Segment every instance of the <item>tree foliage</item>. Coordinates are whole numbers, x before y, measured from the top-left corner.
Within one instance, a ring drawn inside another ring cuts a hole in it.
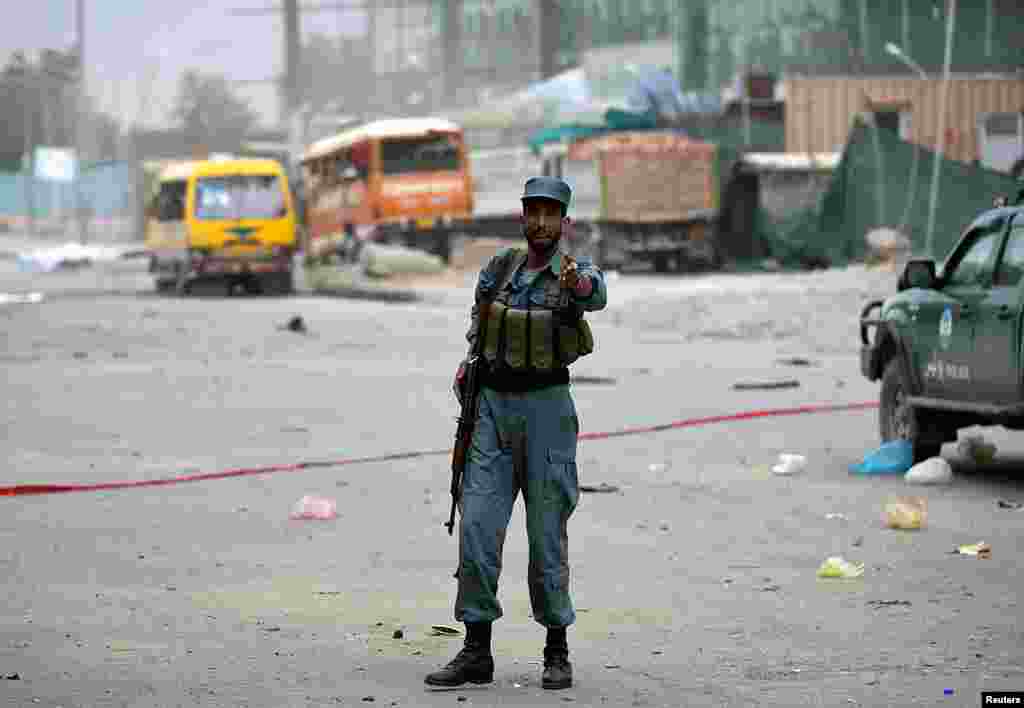
[[[227,79],[222,76],[202,73],[194,70],[188,70],[180,78],[172,119],[188,141],[195,146],[203,146],[216,151],[233,151],[239,149],[247,134],[256,124],[257,116],[246,101],[236,95]]]

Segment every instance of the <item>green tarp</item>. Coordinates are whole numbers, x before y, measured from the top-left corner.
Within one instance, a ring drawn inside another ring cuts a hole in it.
[[[868,125],[859,119],[853,124],[841,159],[828,189],[815,207],[794,214],[782,221],[772,221],[761,209],[758,216],[759,237],[771,256],[786,266],[823,258],[837,266],[862,259],[869,252],[864,236],[872,229],[883,226],[899,230],[911,239],[913,254],[927,256],[926,242],[931,183],[935,153],[902,140],[894,132]],[[991,207],[996,196],[1005,195],[1012,200],[1023,185],[1006,174],[948,159],[941,160],[932,257],[941,261],[963,233],[964,228],[981,212]]]

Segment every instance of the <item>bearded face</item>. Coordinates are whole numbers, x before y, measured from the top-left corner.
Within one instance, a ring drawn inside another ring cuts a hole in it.
[[[550,254],[557,246],[562,234],[563,216],[561,203],[554,200],[541,198],[527,199],[523,204],[524,214],[524,235],[531,251],[538,255]]]

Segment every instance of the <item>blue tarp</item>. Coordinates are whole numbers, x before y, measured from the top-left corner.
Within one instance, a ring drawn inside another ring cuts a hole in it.
[[[611,108],[604,111],[600,122],[588,122],[568,121],[556,126],[538,131],[531,136],[528,142],[533,152],[538,153],[545,144],[571,141],[610,132],[626,130],[647,130],[675,122],[687,115],[715,115],[721,113],[723,105],[719,95],[709,93],[683,92],[672,73],[666,69],[651,68],[641,73],[629,91],[622,108]],[[573,86],[573,101],[591,100],[591,93],[581,69],[561,75]],[[544,95],[555,86],[553,79],[528,90]],[[580,103],[582,113],[585,107]]]

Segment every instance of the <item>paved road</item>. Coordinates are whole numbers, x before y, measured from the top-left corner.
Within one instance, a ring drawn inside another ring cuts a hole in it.
[[[976,705],[980,689],[1024,688],[1019,590],[1024,512],[998,509],[997,499],[1023,499],[1020,440],[1000,429],[986,431],[1001,449],[997,463],[980,470],[945,450],[958,475],[952,487],[910,489],[902,480],[850,477],[846,467],[878,443],[875,413],[865,411],[757,420],[580,443],[581,483],[619,485],[620,494],[585,494],[570,527],[574,592],[580,619],[569,633],[578,685],[556,695],[538,688],[542,630],[528,618],[524,518],[516,512],[505,551],[504,617],[494,630],[498,682],[487,689],[426,693],[421,677],[456,652],[460,640],[429,635],[434,624],[453,625],[455,541],[446,535],[448,459],[440,456],[143,489],[0,499],[0,561],[8,591],[0,616],[0,674],[3,705],[79,706],[534,705],[641,706]],[[2,484],[162,478],[195,471],[443,448],[451,442],[456,406],[448,386],[462,351],[469,289],[433,289],[416,305],[319,298],[161,298],[149,294],[147,277],[137,268],[29,277],[0,262],[0,292],[45,292],[41,303],[0,306],[5,393]],[[600,349],[575,367],[575,374],[616,380],[574,389],[584,433],[753,409],[873,400],[878,388],[858,377],[855,316],[864,298],[892,291],[895,274],[853,268],[804,274],[688,278],[621,277],[610,284],[611,306],[591,319]],[[928,528],[919,532],[887,531],[879,521],[885,499],[908,492],[928,497]],[[336,498],[341,516],[325,523],[288,520],[291,505],[307,492]],[[866,562],[865,577],[851,582],[819,582],[814,572],[824,558],[838,554]],[[805,453],[810,465],[801,476],[783,478],[768,471],[780,452]],[[800,388],[761,392],[731,390],[737,380],[797,378]],[[955,545],[985,540],[994,548],[988,561],[948,554]],[[308,323],[305,336],[279,329],[294,314]],[[807,356],[816,366],[782,366],[784,356]]]

